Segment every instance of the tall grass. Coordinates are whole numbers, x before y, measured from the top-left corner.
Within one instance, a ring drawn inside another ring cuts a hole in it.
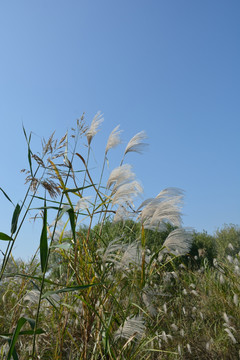
[[[83,117],[78,120],[75,128],[71,134],[66,133],[58,142],[52,134],[47,141],[43,141],[42,156],[34,154],[31,145],[31,137],[24,132],[27,141],[29,169],[25,170],[28,189],[22,202],[14,207],[10,234],[0,233],[0,240],[9,242],[1,263],[0,353],[1,359],[92,359],[196,359],[237,358],[239,337],[239,284],[237,270],[238,255],[234,254],[228,264],[220,259],[214,261],[215,268],[210,268],[207,262],[198,270],[189,269],[179,259],[191,250],[191,231],[181,228],[181,208],[184,192],[172,188],[164,189],[156,197],[143,201],[137,209],[134,202],[144,190],[136,178],[131,165],[126,163],[129,152],[141,153],[145,147],[145,132],[140,132],[129,141],[117,168],[112,170],[105,185],[103,181],[108,152],[121,143],[119,126],[114,129],[107,142],[98,179],[92,177],[90,166],[93,142],[102,122],[102,116],[98,113],[88,128]],[[12,258],[12,251],[25,220],[34,209],[41,214],[42,232],[36,235],[39,239],[39,249],[28,265]],[[161,232],[169,228],[170,223],[172,232],[159,245],[149,249],[148,238],[149,231]],[[81,142],[87,147],[86,156],[79,151]],[[9,194],[2,188],[2,194],[10,202]],[[113,231],[117,223],[117,232]]]

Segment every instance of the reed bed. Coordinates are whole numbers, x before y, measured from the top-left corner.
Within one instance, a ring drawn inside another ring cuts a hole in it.
[[[32,151],[31,136],[24,131],[27,144],[29,169],[25,169],[27,190],[22,203],[14,204],[6,190],[1,189],[2,196],[14,207],[10,233],[0,233],[0,240],[8,243],[3,255],[0,276],[0,355],[1,359],[72,359],[92,360],[109,359],[114,360],[127,359],[237,359],[239,355],[239,253],[229,246],[230,253],[225,257],[226,249],[210,262],[205,254],[199,252],[195,255],[197,267],[187,260],[193,248],[194,232],[182,227],[181,214],[183,191],[176,188],[164,189],[155,197],[139,202],[139,197],[143,192],[142,186],[136,178],[131,165],[126,162],[130,152],[141,153],[146,147],[146,135],[143,131],[136,134],[126,145],[118,167],[112,170],[105,183],[105,170],[109,152],[121,143],[121,129],[117,126],[109,136],[103,156],[103,164],[96,179],[90,166],[94,140],[103,121],[102,115],[98,112],[88,127],[83,116],[77,120],[76,127],[57,141],[52,134],[46,142],[43,138],[41,154]],[[39,249],[28,263],[13,258],[12,250],[19,237],[23,224],[32,212],[42,224],[41,234],[35,234],[39,239]],[[87,148],[86,154],[79,151]],[[154,247],[150,241],[154,237]]]

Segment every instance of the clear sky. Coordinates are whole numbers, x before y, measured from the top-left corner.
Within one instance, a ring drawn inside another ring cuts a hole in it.
[[[19,171],[27,165],[27,149],[22,130],[22,122],[28,132],[33,131],[32,146],[35,151],[40,151],[40,139],[49,135],[56,129],[56,135],[60,137],[75,124],[75,120],[84,112],[89,123],[98,109],[105,114],[101,132],[94,139],[93,147],[104,149],[108,135],[116,125],[121,124],[125,144],[137,132],[145,130],[148,135],[149,148],[143,155],[131,154],[128,159],[145,188],[144,198],[156,196],[163,188],[173,186],[183,188],[186,194],[183,210],[184,225],[193,227],[198,231],[207,230],[210,234],[225,223],[240,224],[240,169],[239,164],[240,140],[240,4],[239,0],[146,0],[94,0],[90,1],[74,0],[1,0],[0,5],[0,113],[1,134],[0,149],[1,162],[0,185],[12,199],[15,204],[22,199],[25,191],[24,177]],[[39,227],[28,222],[14,247],[16,256],[30,256],[39,243]],[[0,231],[9,233],[13,208],[0,192]],[[4,250],[4,245],[1,241],[0,249]]]

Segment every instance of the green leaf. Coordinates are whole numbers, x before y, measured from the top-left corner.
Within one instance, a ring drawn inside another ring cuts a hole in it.
[[[12,237],[8,236],[7,234],[0,232],[0,240],[11,241],[13,240]]]
[[[87,186],[71,189],[67,189],[63,191],[64,194],[70,192],[75,192],[88,188],[93,186],[97,184],[92,184]]]
[[[45,200],[45,198],[39,196],[33,195],[35,196],[31,195],[30,194],[31,197],[36,198],[41,200]],[[46,201],[53,203],[60,204],[59,201],[56,201],[49,199]],[[66,203],[62,202],[61,205],[68,205],[70,204]]]
[[[15,345],[17,340],[20,333],[20,331],[23,326],[26,322],[30,322],[29,323],[31,327],[33,331],[34,330],[35,322],[34,320],[29,318],[22,317],[18,320],[16,328],[13,334],[10,345],[9,350],[7,357],[7,360],[11,360],[11,356],[12,358],[14,351],[15,353],[15,357],[17,360],[17,353],[16,355]]]
[[[14,205],[10,198],[8,196],[2,188],[0,186],[0,189],[8,200]]]
[[[29,210],[41,210],[48,209],[59,210],[59,207],[49,206],[45,207],[30,208]]]
[[[46,199],[44,202],[43,225],[40,241],[40,253],[41,269],[43,273],[46,269],[48,253],[48,249],[47,232],[47,214],[46,203]]]
[[[11,228],[11,234],[14,234],[17,228],[17,224],[19,216],[21,209],[20,205],[18,204],[17,204],[14,211],[12,219]]]
[[[42,299],[47,298],[49,296],[54,295],[52,294],[57,294],[67,292],[77,291],[82,290],[96,285],[100,285],[98,284],[90,284],[86,285],[76,286],[70,287],[66,287],[62,289],[60,289],[53,291],[47,291],[44,295],[43,293]]]
[[[36,329],[35,333],[34,330],[30,330],[20,331],[18,335],[33,335],[34,333],[37,334],[42,334],[46,332],[43,329],[39,328],[40,329]],[[7,339],[8,339],[10,338],[8,337],[12,337],[13,333],[0,333],[0,337]],[[11,342],[11,338],[10,339]]]
[[[71,228],[73,235],[74,242],[76,243],[76,239],[75,226],[76,226],[75,221],[75,217],[73,209],[70,209],[66,211],[68,212],[71,226]]]

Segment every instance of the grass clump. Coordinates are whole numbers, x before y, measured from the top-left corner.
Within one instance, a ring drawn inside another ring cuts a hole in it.
[[[125,162],[129,152],[141,153],[146,146],[144,132],[137,133],[127,144],[118,167],[112,170],[106,179],[105,172],[109,151],[121,143],[119,126],[110,135],[104,152],[102,168],[96,180],[92,174],[91,164],[92,144],[102,122],[102,115],[98,113],[88,128],[83,117],[78,121],[71,134],[66,133],[58,142],[52,134],[43,144],[42,154],[34,154],[31,147],[31,136],[25,135],[27,141],[29,169],[25,171],[28,188],[22,203],[14,206],[11,229],[9,234],[1,233],[1,240],[9,242],[1,263],[0,316],[0,353],[2,359],[81,359],[85,360],[118,359],[195,359],[237,358],[239,349],[239,304],[238,257],[232,241],[232,255],[218,250],[218,245],[211,236],[195,234],[181,226],[181,208],[183,193],[180,189],[170,188],[162,190],[156,197],[145,200],[138,207],[134,205],[143,191],[141,184],[137,181],[131,166]],[[39,236],[39,250],[28,264],[13,259],[12,250],[26,218],[35,209],[43,228]],[[77,152],[79,141],[86,143],[86,154]],[[11,201],[10,197],[2,190],[4,196]],[[205,250],[200,255],[199,248]]]

